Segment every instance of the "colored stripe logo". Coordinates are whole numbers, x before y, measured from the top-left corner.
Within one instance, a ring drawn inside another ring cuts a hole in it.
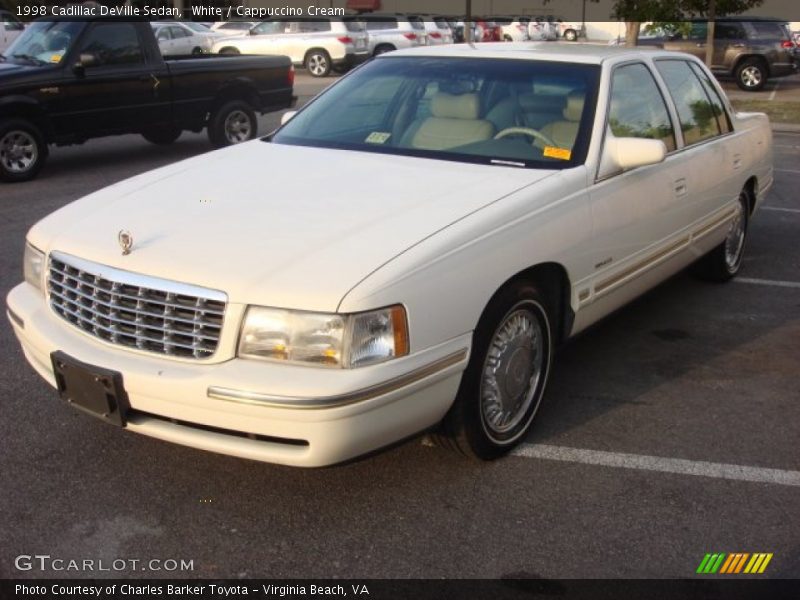
[[[696,570],[697,574],[761,574],[765,572],[767,566],[773,557],[773,553],[707,553]]]

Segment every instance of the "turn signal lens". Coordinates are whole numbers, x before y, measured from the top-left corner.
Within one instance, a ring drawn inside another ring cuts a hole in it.
[[[45,254],[30,244],[26,242],[24,252],[23,264],[24,280],[42,292],[44,288],[43,281]]]

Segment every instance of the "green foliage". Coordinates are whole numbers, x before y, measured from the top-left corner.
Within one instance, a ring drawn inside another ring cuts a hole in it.
[[[641,22],[651,21],[663,23],[677,23],[693,18],[700,18],[707,17],[712,4],[712,0],[616,0],[613,11],[614,17],[624,21]],[[736,15],[763,4],[764,0],[715,0],[713,3],[715,16]]]

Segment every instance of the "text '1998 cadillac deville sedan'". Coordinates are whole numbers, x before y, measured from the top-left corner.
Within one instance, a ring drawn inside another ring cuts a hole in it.
[[[433,427],[437,438],[469,455],[488,460],[502,455],[526,437],[544,394],[555,346],[698,259],[705,275],[722,282],[740,270],[749,220],[772,184],[771,132],[764,114],[736,114],[705,66],[690,55],[597,47],[500,44],[496,46],[416,48],[380,56],[335,83],[269,137],[193,158],[120,182],[56,211],[30,229],[25,248],[24,281],[8,294],[8,315],[29,363],[73,406],[129,430],[197,448],[287,465],[318,466],[341,462]]]

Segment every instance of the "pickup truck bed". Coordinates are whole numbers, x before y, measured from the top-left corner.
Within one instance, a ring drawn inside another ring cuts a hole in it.
[[[107,19],[84,21],[51,20],[34,22],[0,59],[0,181],[23,181],[35,177],[48,154],[48,146],[81,143],[96,137],[138,132],[155,144],[167,144],[175,141],[183,130],[198,131],[207,128],[210,140],[216,147],[253,139],[257,134],[256,112],[264,113],[289,107],[294,103],[293,90],[294,71],[289,59],[281,56],[222,56],[162,57],[149,23]]]

